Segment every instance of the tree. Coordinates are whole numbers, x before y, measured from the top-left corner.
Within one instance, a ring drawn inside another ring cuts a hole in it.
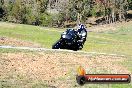
[[[3,8],[4,1],[2,0],[0,0],[0,16],[0,20],[3,20],[1,19],[3,16],[4,18],[5,12]]]
[[[106,24],[115,22],[119,20],[120,21],[126,20],[127,11],[132,9],[132,0],[0,0],[0,20],[13,22],[27,24],[41,25],[43,26],[48,25],[46,26],[53,24],[51,25],[57,24],[58,26],[62,25],[61,26],[66,22],[68,23],[72,22],[81,23],[85,23],[88,17],[102,17],[105,21]],[[49,8],[50,9],[54,9],[50,11],[52,11],[57,11],[57,14],[54,12],[52,14],[48,13]],[[50,21],[52,22],[49,22]]]
[[[76,13],[77,21],[78,24],[86,21],[86,17],[87,17],[90,11],[90,1],[92,0],[70,0],[69,3],[69,12],[75,12]]]

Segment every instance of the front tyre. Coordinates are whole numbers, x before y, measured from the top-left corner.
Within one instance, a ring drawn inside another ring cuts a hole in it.
[[[61,47],[61,40],[59,40],[54,44],[52,45],[52,49],[60,49]]]

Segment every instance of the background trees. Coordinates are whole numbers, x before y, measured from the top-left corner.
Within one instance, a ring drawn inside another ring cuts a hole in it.
[[[132,10],[132,0],[0,0],[0,20],[3,21],[7,21],[17,23],[28,24],[46,26],[54,26],[59,27],[64,26],[64,23],[68,23],[72,22],[79,23],[86,23],[88,18],[90,17],[94,17],[98,19],[99,16],[100,18],[98,22],[101,23],[103,20],[103,23],[107,24],[119,21],[127,20],[128,16],[127,15],[127,11]]]

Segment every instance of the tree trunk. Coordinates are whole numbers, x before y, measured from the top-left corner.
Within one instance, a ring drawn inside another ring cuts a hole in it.
[[[122,20],[121,11],[120,9],[119,11],[119,21],[121,21]]]
[[[78,13],[77,18],[77,24],[80,24],[81,23],[81,19],[82,17],[80,13]]]
[[[112,10],[112,23],[115,22],[116,22],[115,10]]]

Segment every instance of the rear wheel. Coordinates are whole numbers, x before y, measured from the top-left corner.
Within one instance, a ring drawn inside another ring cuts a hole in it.
[[[72,46],[72,50],[75,51],[79,50],[79,46],[80,46],[77,42],[76,44]]]
[[[85,42],[78,42],[78,46],[79,50],[82,50],[84,43]]]

